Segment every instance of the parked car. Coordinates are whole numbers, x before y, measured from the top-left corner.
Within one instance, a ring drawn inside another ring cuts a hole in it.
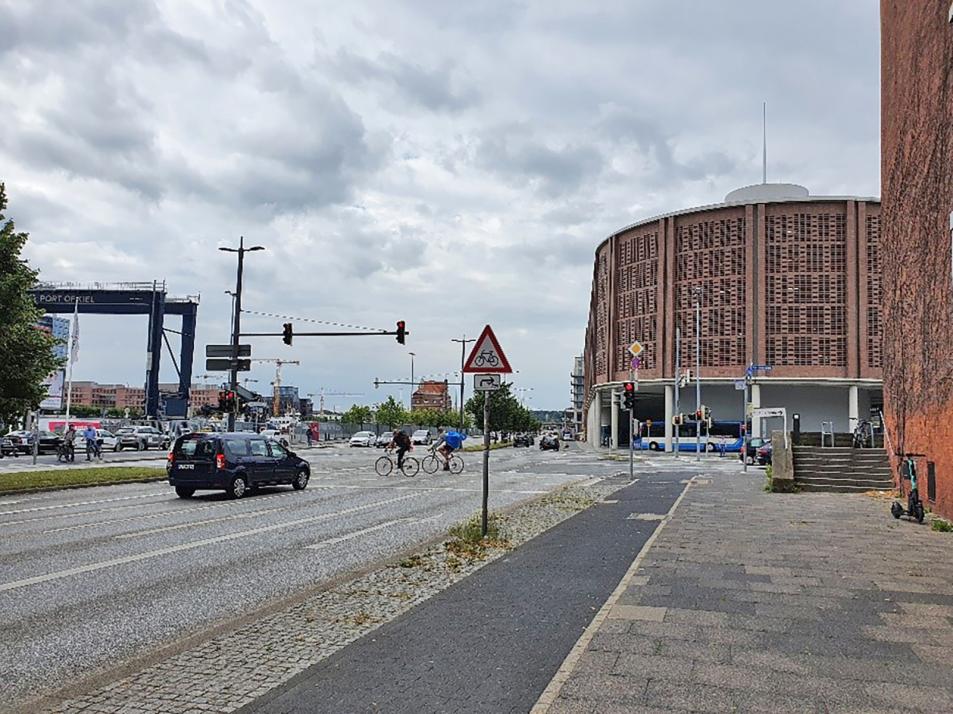
[[[288,436],[277,429],[265,429],[260,432],[261,437],[262,436],[276,440],[284,446],[288,448],[289,444]]]
[[[177,438],[168,456],[167,471],[169,482],[180,498],[190,498],[198,490],[223,490],[232,498],[240,498],[262,486],[289,484],[296,490],[302,490],[307,486],[310,476],[310,465],[293,452],[277,442],[257,434],[244,433],[191,433]]]
[[[552,450],[559,451],[560,447],[560,442],[558,437],[554,435],[545,435],[540,438],[539,445],[539,450]]]
[[[770,440],[766,440],[757,450],[757,461],[759,465],[772,465],[772,445]]]
[[[518,434],[513,437],[513,447],[529,447],[533,445],[533,438],[528,434]]]
[[[96,437],[101,450],[121,451],[121,447],[119,437],[106,430],[96,429]],[[85,450],[86,444],[86,440],[84,434],[80,430],[77,434],[74,440],[74,449],[78,452]]]
[[[2,436],[4,437],[0,437],[0,457],[5,456],[11,456],[15,457],[19,455],[16,445],[20,440],[16,437]],[[16,444],[14,441],[16,438]]]
[[[747,439],[747,447],[739,452],[739,460],[745,460],[746,458],[748,464],[755,464],[757,457],[757,450],[765,444],[767,440],[757,437],[751,437]]]
[[[415,430],[410,438],[413,445],[428,445],[432,443],[433,439],[429,430],[423,429]]]
[[[129,426],[118,429],[116,434],[120,443],[120,449],[130,447],[139,450],[146,450],[150,448],[168,448],[170,441],[169,436],[163,433],[154,427],[148,426]]]
[[[56,453],[60,445],[63,441],[63,437],[55,433],[43,430],[36,432],[38,439],[37,453]],[[18,441],[15,446],[20,453],[31,454],[33,449],[34,432],[26,431],[15,431],[7,435],[11,438],[16,437]]]
[[[393,438],[393,432],[384,432],[378,436],[375,443],[378,448],[386,448],[392,442]]]
[[[349,447],[374,447],[377,439],[376,435],[370,431],[359,431],[352,436],[349,441]]]

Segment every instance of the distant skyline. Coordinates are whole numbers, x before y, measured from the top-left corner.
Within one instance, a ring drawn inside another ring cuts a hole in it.
[[[416,377],[441,377],[460,368],[460,345],[449,341],[492,324],[515,368],[529,408],[559,410],[569,405],[572,358],[582,352],[595,248],[609,233],[643,217],[721,201],[730,190],[761,181],[761,102],[768,101],[768,180],[803,184],[815,194],[879,196],[879,6],[875,0],[840,2],[613,2],[351,3],[230,0],[205,4],[150,0],[17,3],[0,0],[0,181],[6,182],[10,217],[31,236],[26,256],[48,281],[166,280],[171,294],[200,294],[195,375],[203,374],[205,344],[227,342],[236,260],[215,248],[237,244],[240,234],[269,250],[247,256],[245,306],[252,310],[390,329],[403,318],[411,334],[403,348],[392,337],[349,339],[252,340],[254,355],[302,360],[282,377],[302,391],[363,393],[347,402],[372,404],[401,389],[374,389],[373,379],[410,378],[410,351],[415,352]],[[82,345],[74,379],[143,384],[146,319],[82,316]],[[279,331],[281,319],[248,316],[248,329]],[[249,375],[267,390],[275,370],[258,364]],[[161,380],[175,381],[172,363],[165,355]]]

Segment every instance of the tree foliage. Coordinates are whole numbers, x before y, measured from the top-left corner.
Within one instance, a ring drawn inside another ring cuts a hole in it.
[[[489,429],[496,431],[537,431],[540,424],[530,411],[521,405],[518,400],[511,392],[511,384],[503,382],[500,390],[493,392],[478,392],[466,402],[465,409],[478,427],[482,428],[483,422],[483,411],[485,395],[489,393]]]
[[[29,410],[37,408],[47,394],[43,383],[52,371],[63,365],[52,353],[56,338],[36,327],[36,323],[43,314],[35,305],[28,291],[36,284],[38,274],[21,256],[29,234],[16,231],[13,220],[5,218],[7,203],[4,183],[0,183],[0,307],[0,404],[0,421],[11,423]]]
[[[406,423],[408,418],[406,410],[402,406],[393,396],[389,396],[386,401],[378,405],[376,409],[376,421],[381,424],[389,428],[393,428]]]
[[[359,425],[362,430],[366,424],[373,423],[374,417],[372,409],[368,406],[363,406],[354,404],[346,411],[341,415],[341,422],[353,425]]]

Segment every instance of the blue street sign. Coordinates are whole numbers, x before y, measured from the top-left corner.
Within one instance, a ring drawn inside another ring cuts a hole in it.
[[[749,369],[749,374],[751,370],[760,371],[771,371],[773,366],[767,365],[752,365]]]

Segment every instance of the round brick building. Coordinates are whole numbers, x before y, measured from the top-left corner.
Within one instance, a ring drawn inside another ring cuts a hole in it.
[[[750,401],[754,407],[781,407],[800,416],[802,431],[821,431],[822,422],[832,422],[835,432],[848,432],[882,402],[880,227],[880,204],[877,198],[810,195],[806,188],[791,184],[760,184],[732,191],[723,203],[680,211],[633,223],[608,237],[596,248],[588,327],[585,340],[586,426],[589,443],[627,444],[628,422],[611,398],[630,377],[629,345],[638,340],[644,347],[638,377],[637,419],[664,420],[666,449],[671,447],[672,417],[675,411],[676,331],[680,330],[680,367],[695,371],[695,300],[699,300],[702,403],[711,408],[714,420],[743,420],[744,398],[736,386],[750,364],[770,365],[772,369],[754,377]],[[693,382],[681,391],[680,413],[695,411]],[[751,432],[757,436],[761,425],[755,419]]]

